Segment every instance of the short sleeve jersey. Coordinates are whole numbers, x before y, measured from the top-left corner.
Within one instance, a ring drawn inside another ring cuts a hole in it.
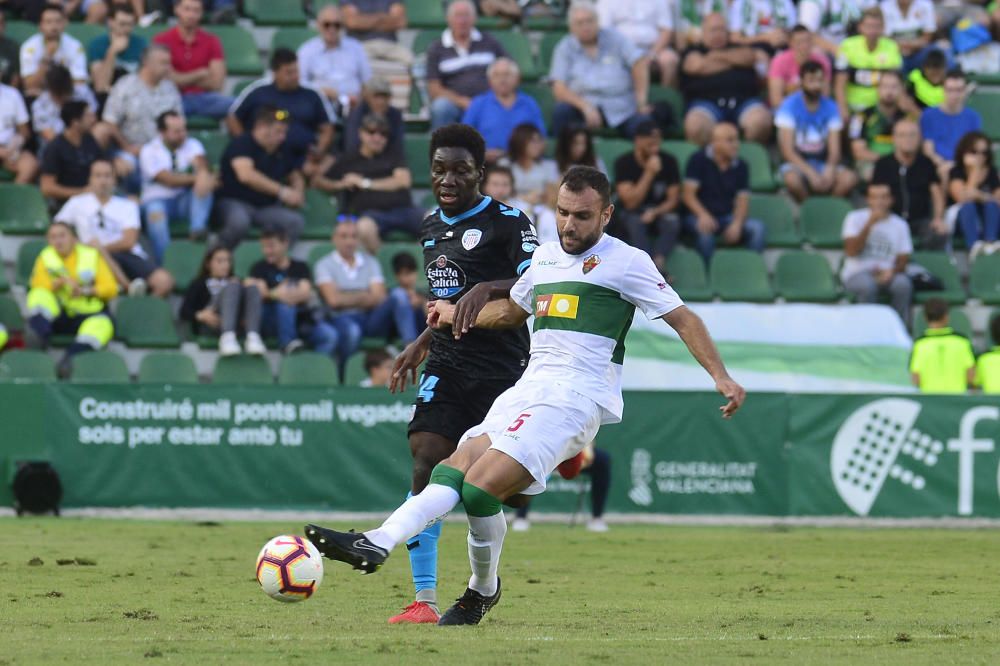
[[[906,222],[895,214],[891,214],[887,218],[874,225],[868,234],[865,245],[859,255],[845,257],[841,272],[841,279],[844,283],[856,274],[866,271],[883,270],[892,268],[898,255],[912,255],[913,248],[910,230]],[[846,239],[857,236],[865,225],[870,214],[869,208],[850,212],[845,218],[842,229],[842,238]]]
[[[250,277],[263,280],[269,289],[273,289],[285,281],[297,282],[301,280],[309,281],[312,277],[310,269],[306,263],[292,258],[289,264],[284,270],[262,259],[253,265],[250,271]]]
[[[486,196],[468,211],[450,218],[437,209],[423,221],[420,236],[424,251],[425,272],[433,299],[444,299],[454,303],[477,283],[514,279],[527,270],[538,243],[535,228],[523,212]],[[470,377],[507,379],[520,376],[527,362],[529,343],[527,327],[514,330],[490,330],[474,328],[457,342],[448,331],[434,331],[427,368],[452,374],[459,372]]]
[[[648,254],[606,234],[591,249],[577,255],[566,254],[558,242],[546,243],[535,252],[531,267],[511,289],[511,299],[527,312],[534,315],[530,362],[524,376],[529,379],[559,379],[572,385],[577,392],[593,400],[602,407],[604,424],[621,421],[623,409],[621,382],[626,337],[637,307],[651,320],[664,316],[684,304],[659,273]]]
[[[104,205],[92,192],[84,192],[69,199],[55,216],[55,220],[73,225],[81,242],[88,243],[95,241],[104,246],[120,241],[126,230],[132,229],[139,230],[141,225],[139,206],[134,202],[124,197],[112,196]],[[140,243],[136,243],[131,249],[131,253],[141,257],[146,256]]]
[[[921,391],[929,393],[949,393],[958,394],[965,393],[968,388],[968,370],[977,364],[971,343],[966,337],[954,332],[949,326],[939,328],[928,328],[923,335],[915,340],[910,359],[910,372],[919,375]]]
[[[672,155],[660,150],[661,169],[654,179],[644,199],[636,210],[659,205],[666,200],[668,188],[680,184],[680,175],[677,161]],[[620,156],[615,163],[616,184],[627,183],[636,183],[642,178],[643,166],[639,164],[634,152],[631,151]]]
[[[825,160],[828,146],[828,138],[832,132],[840,131],[843,127],[836,103],[830,97],[822,97],[815,111],[809,109],[802,92],[798,91],[785,99],[777,110],[774,124],[780,129],[791,129],[794,133],[795,146],[799,153],[809,159]]]

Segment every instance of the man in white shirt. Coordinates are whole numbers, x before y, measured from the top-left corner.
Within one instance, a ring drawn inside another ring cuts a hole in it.
[[[867,189],[868,208],[853,211],[845,217],[842,232],[844,243],[845,258],[841,273],[841,280],[847,292],[851,293],[859,303],[875,303],[882,294],[888,294],[892,306],[908,326],[913,290],[912,282],[906,273],[906,267],[913,248],[909,227],[904,220],[891,212],[892,196],[889,184],[870,183]]]
[[[937,28],[935,9],[931,0],[883,0],[880,4],[885,24],[885,35],[897,42],[903,58],[903,70],[909,71],[920,66],[927,54]]]
[[[101,249],[103,254],[110,257],[127,279],[130,295],[143,294],[148,289],[154,295],[164,297],[169,296],[175,280],[166,270],[157,267],[147,256],[139,241],[139,236],[141,225],[138,205],[126,198],[113,195],[116,183],[112,163],[106,159],[98,158],[91,163],[88,190],[70,198],[56,215],[55,220],[74,225],[80,242]]]
[[[38,162],[34,155],[23,148],[30,137],[29,116],[23,97],[17,89],[0,83],[0,166],[15,173],[15,183],[25,184],[32,182],[38,168]]]
[[[598,0],[597,9],[601,27],[615,29],[645,52],[651,63],[656,63],[660,74],[660,84],[667,86],[675,86],[679,59],[678,53],[672,49],[674,21],[669,2],[662,0],[658,2],[650,2],[646,0]]]
[[[157,117],[158,136],[142,147],[138,157],[143,186],[141,200],[148,233],[156,260],[161,263],[167,246],[170,241],[169,220],[179,218],[188,218],[190,238],[197,240],[204,238],[213,202],[213,192],[217,185],[217,178],[211,171],[201,142],[187,135],[185,118],[177,111],[166,111]]]
[[[304,43],[297,51],[301,83],[317,89],[331,101],[343,116],[360,101],[362,87],[372,76],[370,64],[364,48],[358,40],[341,34],[342,25],[339,7],[328,4],[317,14],[317,25],[320,34]]]
[[[36,97],[42,92],[46,73],[50,64],[58,63],[69,69],[76,83],[86,83],[89,78],[84,47],[78,40],[64,33],[66,21],[63,11],[57,4],[49,4],[43,9],[39,22],[39,32],[27,39],[21,47],[20,54],[20,70],[23,88],[27,97]]]

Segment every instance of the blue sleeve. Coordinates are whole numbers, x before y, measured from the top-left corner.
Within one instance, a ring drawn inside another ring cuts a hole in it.
[[[571,71],[571,66],[569,50],[571,37],[567,34],[557,45],[553,53],[549,77],[553,81],[560,81],[568,85]]]
[[[479,129],[478,123],[481,114],[482,100],[481,96],[476,96],[471,101],[468,107],[463,114],[461,121],[462,123],[473,127]]]
[[[971,124],[973,127],[973,131],[977,131],[981,130],[982,126],[982,120],[981,116],[977,110],[973,109],[967,109],[971,112],[971,116],[973,120]]]
[[[107,35],[99,35],[90,41],[87,48],[87,59],[88,63],[98,61],[104,58],[109,47],[109,40]]]

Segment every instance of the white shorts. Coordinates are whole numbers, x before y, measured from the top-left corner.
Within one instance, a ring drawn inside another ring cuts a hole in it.
[[[488,435],[491,441],[491,448],[502,452],[520,463],[533,477],[534,483],[522,493],[532,495],[544,492],[547,479],[560,463],[578,454],[596,435],[602,420],[602,409],[597,403],[573,390],[569,384],[557,381],[542,382],[535,379],[519,381],[496,399],[482,423],[468,430],[460,439],[459,446],[469,439],[484,434]]]

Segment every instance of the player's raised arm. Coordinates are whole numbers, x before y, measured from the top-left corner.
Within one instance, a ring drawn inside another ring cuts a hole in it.
[[[701,364],[715,381],[717,391],[729,401],[720,408],[723,418],[730,418],[741,406],[745,398],[746,391],[729,376],[717,348],[702,320],[695,313],[685,306],[680,306],[662,317],[678,334],[696,360]]]
[[[454,328],[466,332],[477,324],[478,316],[488,302],[498,299],[505,299],[509,297],[511,288],[516,283],[518,278],[510,278],[510,279],[479,283],[463,296],[456,303],[454,315]]]
[[[524,325],[530,314],[513,300],[508,299],[492,300],[486,303],[479,313],[475,321],[475,327],[490,329],[504,329],[517,328]],[[443,300],[438,300],[429,308],[428,325],[433,328],[441,328],[452,327],[454,336],[457,340],[470,329],[463,329],[453,325],[455,321],[456,305]]]

